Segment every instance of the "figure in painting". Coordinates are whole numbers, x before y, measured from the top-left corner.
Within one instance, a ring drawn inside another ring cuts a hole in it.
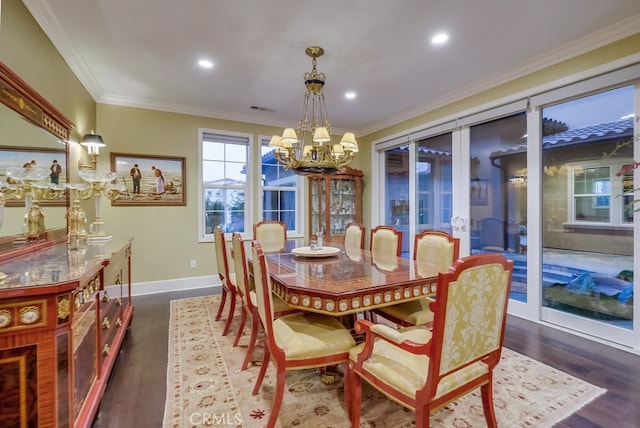
[[[140,170],[138,164],[134,164],[134,166],[130,171],[130,176],[132,177],[133,185],[133,193],[135,194],[139,194],[140,192],[140,185],[142,177],[141,171]]]
[[[59,177],[62,171],[61,165],[59,164],[57,160],[53,160],[52,164],[50,167],[50,179],[52,184],[59,184]]]
[[[156,179],[156,194],[161,195],[165,193],[165,183],[164,178],[160,169],[155,167],[156,166],[152,166],[152,170]]]

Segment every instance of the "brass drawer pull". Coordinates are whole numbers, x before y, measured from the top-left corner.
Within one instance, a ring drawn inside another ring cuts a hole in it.
[[[102,355],[105,357],[107,357],[109,354],[110,348],[109,344],[105,344],[102,351]]]
[[[118,317],[116,320],[115,324],[118,328],[122,326],[122,322],[121,317]]]
[[[105,291],[102,297],[102,302],[108,302],[109,298],[108,292],[106,291]]]
[[[118,306],[122,306],[122,298],[120,297],[119,296],[116,300],[116,305]]]
[[[110,322],[108,318],[109,317],[105,317],[102,322],[102,328],[105,329],[109,329],[110,327]]]

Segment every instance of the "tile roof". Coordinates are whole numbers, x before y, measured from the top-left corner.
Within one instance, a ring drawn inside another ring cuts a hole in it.
[[[630,137],[633,135],[634,118],[632,117],[615,121],[598,124],[580,128],[576,128],[553,134],[543,137],[542,147],[544,149],[588,142],[594,142],[611,139]],[[493,158],[527,151],[527,146],[525,142],[521,144],[513,145],[491,153],[490,157]]]
[[[566,131],[546,136],[543,139],[543,148],[548,148],[548,146],[553,146],[565,144],[573,144],[588,141],[596,141],[604,139],[616,138],[633,135],[633,116],[625,119],[579,128],[570,129]]]

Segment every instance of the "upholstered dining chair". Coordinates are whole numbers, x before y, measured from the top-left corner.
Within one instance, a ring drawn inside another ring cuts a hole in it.
[[[228,261],[228,256],[226,248],[226,243],[224,233],[221,228],[218,226],[214,228],[214,240],[217,266],[220,279],[222,283],[222,294],[220,304],[214,320],[218,321],[221,319],[226,301],[228,296],[230,305],[225,326],[223,330],[223,337],[228,334],[235,310],[237,293],[236,276],[234,272],[230,272]]]
[[[275,252],[286,248],[287,232],[287,228],[285,223],[277,220],[263,220],[253,225],[253,239],[260,242],[264,252]]]
[[[249,317],[251,329],[249,343],[245,357],[241,367],[243,371],[248,367],[256,344],[260,322],[257,306],[256,290],[252,289],[248,269],[245,246],[240,233],[236,232],[232,236],[232,251],[237,283],[237,291],[241,298],[243,310],[241,316],[240,325],[233,346],[237,346],[243,333],[247,317]],[[279,317],[288,314],[298,312],[298,310],[290,307],[286,302],[276,295],[272,295],[273,301],[274,317]]]
[[[360,250],[364,249],[365,237],[365,227],[360,223],[356,222],[352,222],[346,225],[345,232],[344,245],[346,250],[351,251]]]
[[[348,358],[349,350],[356,344],[349,330],[341,324],[339,320],[332,316],[304,311],[274,319],[274,311],[271,288],[271,281],[265,256],[258,241],[253,241],[252,252],[252,259],[258,311],[265,333],[265,347],[262,365],[253,390],[253,396],[258,393],[265,375],[269,361],[273,360],[276,366],[276,383],[272,408],[266,427],[274,427],[282,404],[287,370],[306,369],[344,363]]]
[[[436,298],[433,303],[435,316],[432,330],[423,326],[415,326],[397,330],[384,324],[374,324],[367,320],[357,320],[355,325],[356,333],[364,333],[366,340],[351,350],[345,376],[345,395],[352,427],[360,427],[362,390],[362,379],[392,400],[414,411],[416,427],[429,427],[429,417],[431,413],[464,395],[480,388],[486,424],[490,427],[497,427],[493,404],[493,369],[500,360],[514,262],[498,254],[479,254],[457,260],[448,272],[439,274]]]
[[[393,226],[385,225],[380,225],[371,230],[370,249],[374,258],[384,258],[399,257],[401,254],[402,236],[402,232]]]
[[[455,238],[447,232],[435,230],[425,230],[415,236],[414,243],[414,260],[427,262],[431,264],[435,264],[440,272],[446,272],[455,260],[459,259],[459,249],[460,243],[458,238]],[[426,297],[376,309],[374,311],[374,315],[380,315],[400,326],[421,325],[430,325],[433,320],[433,313],[429,307],[433,299]]]

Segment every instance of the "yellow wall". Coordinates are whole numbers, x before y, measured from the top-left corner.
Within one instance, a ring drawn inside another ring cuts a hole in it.
[[[71,139],[79,141],[81,135],[95,129],[103,136],[108,146],[100,155],[98,169],[110,169],[110,152],[187,157],[187,205],[183,207],[111,207],[105,200],[102,209],[108,231],[126,236],[134,236],[133,277],[135,283],[214,275],[216,271],[212,243],[198,243],[197,229],[198,209],[197,205],[198,127],[253,133],[255,145],[259,134],[270,135],[281,129],[201,117],[101,104],[96,106],[19,0],[2,2],[2,24],[0,28],[0,60],[4,62],[53,103],[78,126]],[[439,108],[415,118],[366,136],[359,136],[360,152],[352,166],[365,171],[364,204],[364,224],[370,229],[370,210],[373,176],[371,165],[371,142],[505,96],[597,66],[640,51],[640,34],[631,37],[490,90]],[[189,269],[189,260],[196,260],[198,268]],[[255,194],[251,205],[257,202]]]
[[[198,128],[216,129],[253,134],[254,153],[259,157],[258,140],[259,135],[270,135],[281,132],[279,128],[173,113],[118,106],[98,104],[98,128],[107,145],[106,150],[100,154],[98,170],[110,169],[110,153],[138,154],[186,157],[187,176],[186,181],[187,206],[122,206],[112,207],[106,202],[102,209],[102,215],[109,233],[116,233],[135,237],[133,248],[135,256],[135,282],[147,282],[217,274],[213,243],[198,243]],[[246,204],[247,208],[256,207],[258,195],[254,194],[253,199]],[[190,260],[196,260],[196,269],[190,269]]]
[[[359,155],[367,162],[367,166],[358,167],[365,171],[365,181],[369,184],[365,189],[363,197],[363,205],[365,209],[362,221],[369,227],[371,220],[370,212],[372,187],[371,183],[376,179],[371,177],[372,170],[369,164],[371,159],[372,143],[405,132],[410,129],[418,129],[426,124],[433,124],[444,118],[454,117],[461,112],[467,111],[514,94],[526,92],[551,82],[558,81],[586,70],[591,69],[640,52],[640,32],[634,35],[530,74],[482,92],[437,108],[431,111],[360,138],[359,140],[361,151]]]
[[[73,122],[76,126],[71,135],[72,140],[78,141],[87,130],[95,127],[96,115],[95,108],[96,104],[33,18],[20,0],[6,0],[1,3],[2,10],[0,28],[0,60],[11,69]]]

